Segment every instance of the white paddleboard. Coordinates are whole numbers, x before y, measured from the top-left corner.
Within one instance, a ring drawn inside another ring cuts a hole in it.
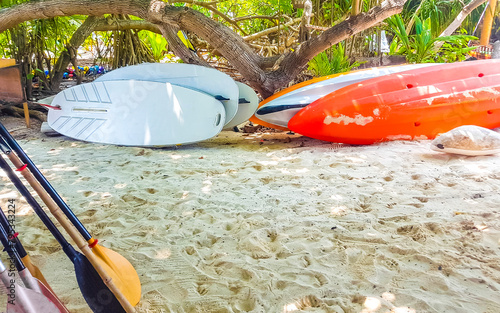
[[[372,68],[365,70],[354,71],[325,80],[302,87],[292,91],[267,103],[258,109],[255,116],[263,121],[283,127],[287,127],[289,121],[296,113],[309,104],[320,98],[341,88],[373,78],[381,76],[405,71],[435,65],[438,63],[426,63],[424,64],[411,64],[407,65]]]
[[[167,146],[197,142],[216,136],[222,129],[225,117],[225,111],[223,105],[212,96],[187,88],[166,83],[152,82],[146,81],[123,80],[88,83],[72,87],[59,93],[50,105],[61,109],[50,109],[48,115],[48,122],[50,127],[61,134],[79,140],[100,143],[133,146]]]
[[[237,112],[235,116],[229,123],[224,126],[224,129],[232,129],[236,126],[245,122],[254,114],[258,107],[259,99],[257,95],[253,89],[247,85],[243,83],[235,81],[239,91],[239,99],[238,108]]]
[[[226,113],[226,118],[223,124],[228,124],[234,117],[238,109],[238,87],[233,79],[229,76],[215,69],[197,65],[180,63],[145,63],[136,65],[119,68],[112,71],[101,76],[94,81],[98,82],[106,81],[129,80],[150,81],[166,83],[165,82],[203,92],[218,98],[228,100],[220,100],[224,106]]]

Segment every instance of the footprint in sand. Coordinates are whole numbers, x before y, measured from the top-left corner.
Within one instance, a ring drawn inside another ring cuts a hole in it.
[[[403,235],[410,236],[413,240],[419,242],[425,242],[428,236],[426,233],[425,229],[420,225],[406,225],[398,228],[397,231],[398,234]]]
[[[197,282],[196,285],[197,285],[196,290],[199,295],[203,296],[207,294],[209,290],[210,284],[209,284],[205,282]]]
[[[150,194],[155,194],[159,191],[153,188],[147,188],[146,191]]]
[[[256,296],[249,290],[243,298],[238,300],[234,307],[236,310],[244,312],[248,312],[252,311],[256,308],[257,300]]]
[[[132,195],[128,195],[126,194],[121,197],[122,200],[127,203],[135,207],[144,205],[148,202],[146,200]]]
[[[317,297],[313,295],[308,295],[300,298],[292,303],[285,306],[285,308],[284,312],[291,312],[299,310],[302,311],[310,311],[307,309],[312,308],[318,308],[322,306],[323,302],[322,300]]]

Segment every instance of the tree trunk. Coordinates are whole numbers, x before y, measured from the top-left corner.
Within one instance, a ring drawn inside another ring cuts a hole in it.
[[[469,14],[476,8],[488,0],[474,0],[469,3],[469,4],[465,6],[452,23],[442,32],[440,36],[448,36],[452,35],[455,31],[462,23]],[[492,0],[495,1],[497,0]]]
[[[206,41],[226,58],[240,73],[264,98],[270,96],[275,90],[284,86],[303,70],[314,56],[335,44],[361,31],[377,24],[388,17],[401,12],[406,0],[385,0],[380,6],[374,7],[370,11],[353,16],[327,30],[320,35],[304,42],[292,52],[288,52],[278,58],[270,59],[276,62],[270,70],[263,70],[269,67],[270,60],[257,55],[243,38],[229,28],[190,8],[172,6],[160,0],[47,0],[43,1],[30,1],[0,10],[0,32],[28,20],[80,14],[87,15],[120,14],[134,15],[162,27],[162,34],[170,37],[168,27],[186,30]]]
[[[75,32],[71,38],[69,42],[69,48],[77,50],[81,46],[86,39],[94,30],[99,21],[105,20],[104,19],[96,16],[89,16],[85,21]],[[71,60],[70,52],[66,48],[61,54],[54,66],[54,70],[52,74],[50,85],[51,89],[55,91],[59,90],[60,84],[62,80],[63,75]]]
[[[166,39],[168,43],[168,47],[173,51],[175,55],[182,59],[185,62],[191,64],[195,64],[209,67],[210,65],[205,60],[201,58],[194,52],[187,47],[180,39],[177,35],[179,29],[174,26],[167,24],[157,26],[162,34]]]
[[[299,42],[304,42],[310,39],[310,30],[306,27],[310,24],[310,20],[312,15],[312,4],[311,0],[305,0],[303,14],[299,28]]]

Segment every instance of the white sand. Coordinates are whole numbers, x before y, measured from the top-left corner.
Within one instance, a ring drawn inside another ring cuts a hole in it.
[[[134,265],[141,278],[143,295],[137,312],[398,312],[464,312],[499,313],[500,307],[500,156],[464,157],[437,153],[429,149],[429,141],[384,143],[379,145],[345,147],[285,133],[244,135],[240,133],[224,132],[213,140],[180,148],[149,149],[91,144],[60,137],[49,138],[17,128],[13,133],[27,152],[95,237],[99,238],[103,244],[124,256]],[[52,238],[22,200],[18,200],[17,230],[35,262],[39,265],[52,286],[72,312],[89,312],[79,291],[71,264]],[[4,182],[0,189],[2,208],[13,195],[11,184],[2,176]]]

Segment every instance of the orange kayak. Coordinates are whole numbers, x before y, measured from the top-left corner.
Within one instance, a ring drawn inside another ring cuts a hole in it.
[[[440,134],[462,125],[474,125],[490,128],[500,127],[500,60],[482,60],[477,61],[447,64],[412,70],[371,79],[335,91],[315,101],[297,113],[288,123],[289,129],[300,134],[325,141],[353,144],[370,144],[383,141],[400,140],[432,139]]]
[[[287,88],[276,93],[259,103],[258,108],[262,107],[264,105],[269,102],[290,92],[303,87],[328,79],[344,74],[342,73],[341,73],[315,78],[293,85]],[[254,115],[248,120],[259,125],[280,130],[288,131],[289,129],[285,127],[279,126],[275,124],[269,123],[262,120]]]

